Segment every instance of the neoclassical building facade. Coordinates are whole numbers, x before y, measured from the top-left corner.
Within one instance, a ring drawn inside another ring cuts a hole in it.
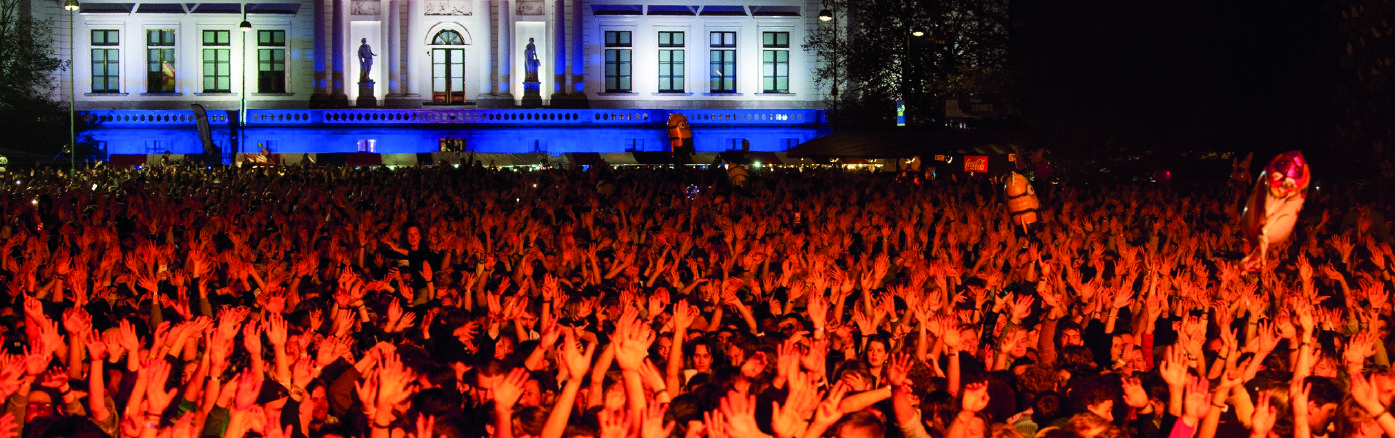
[[[822,5],[817,0],[297,0],[225,2],[129,1],[82,0],[71,14],[60,0],[29,0],[30,13],[54,23],[56,48],[74,70],[55,74],[65,93],[72,84],[78,110],[177,110],[198,103],[212,109],[403,108],[430,109],[508,108],[529,105],[526,80],[537,77],[535,105],[557,108],[732,109],[743,108],[822,109],[828,94],[816,86],[812,76],[820,58],[802,46],[812,28],[829,25],[817,18]]]

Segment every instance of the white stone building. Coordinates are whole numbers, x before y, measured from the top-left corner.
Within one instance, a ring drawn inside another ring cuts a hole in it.
[[[526,47],[534,40],[541,105],[555,107],[678,109],[709,108],[824,108],[827,90],[816,89],[812,75],[819,57],[803,48],[807,29],[828,24],[817,20],[821,5],[817,0],[304,0],[209,2],[81,0],[77,11],[70,14],[59,0],[30,0],[30,14],[52,20],[57,51],[72,62],[77,110],[176,110],[197,103],[216,109],[291,109],[368,107],[442,109],[503,108],[525,105]],[[364,41],[375,55],[369,74],[374,100],[361,99],[359,52]],[[66,100],[69,73],[57,75]],[[251,29],[239,28],[244,19]]]

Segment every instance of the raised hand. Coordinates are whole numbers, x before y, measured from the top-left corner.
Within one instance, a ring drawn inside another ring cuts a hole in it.
[[[44,320],[48,319],[43,310],[42,304],[36,297],[29,295],[25,295],[23,308],[25,315],[34,320]]]
[[[512,369],[506,377],[496,384],[494,391],[494,395],[496,404],[496,409],[503,410],[511,410],[516,404],[521,397],[526,382],[528,378],[528,374],[525,368],[520,367]]]
[[[377,413],[381,415],[390,413],[385,411],[383,407],[397,404],[404,401],[414,393],[409,384],[414,380],[413,372],[404,366],[397,354],[393,353],[384,353],[379,372],[379,387],[377,391],[379,408]]]
[[[1346,347],[1343,358],[1349,366],[1353,366],[1359,368],[1363,366],[1366,359],[1376,353],[1376,336],[1368,332],[1361,332],[1352,337]]]
[[[47,370],[52,360],[52,354],[44,352],[49,348],[43,344],[41,337],[39,342],[34,345],[32,351],[28,346],[24,350],[24,362],[27,375],[33,377],[41,375]]]
[[[1265,390],[1259,392],[1258,396],[1251,419],[1251,436],[1260,437],[1267,437],[1274,426],[1279,417],[1277,408],[1271,404],[1271,395],[1270,391]]]
[[[1209,382],[1204,379],[1189,378],[1187,383],[1184,401],[1184,409],[1183,419],[1188,421],[1191,425],[1195,426],[1197,420],[1205,416],[1212,407],[1210,401]]]
[[[1025,295],[1018,298],[1012,308],[1011,319],[1016,322],[1020,322],[1027,318],[1031,313],[1031,307],[1035,300],[1031,295]]]
[[[654,333],[643,321],[639,321],[632,311],[628,311],[617,322],[615,332],[613,336],[616,340],[615,355],[615,360],[622,370],[638,370],[647,354],[649,348],[656,338]]]
[[[571,330],[565,330],[564,344],[559,347],[563,364],[565,365],[569,376],[574,379],[579,379],[589,371],[596,346],[594,343],[586,345],[584,353],[578,350],[579,344],[576,333]]]
[[[673,316],[674,330],[680,332],[689,328],[699,315],[699,311],[685,299],[679,301],[674,305]]]
[[[70,378],[66,369],[60,366],[50,369],[43,375],[43,379],[39,382],[42,387],[57,389],[61,393],[66,393],[69,388],[69,382]]]
[[[355,382],[355,392],[361,402],[366,409],[376,409],[378,397],[377,392],[380,386],[379,379],[380,369],[372,369],[361,382]]]
[[[721,400],[720,408],[731,434],[736,437],[760,437],[765,436],[757,426],[755,418],[755,395],[745,395],[736,391],[730,391],[726,397]]]
[[[987,382],[978,382],[966,386],[964,389],[962,404],[963,411],[975,413],[981,411],[987,407],[989,400],[989,395],[987,391]]]
[[[267,319],[267,324],[265,333],[272,345],[279,349],[283,349],[287,341],[288,333],[287,323],[283,317],[277,313],[270,313]]]
[[[260,355],[263,349],[262,338],[262,330],[257,323],[247,325],[243,331],[243,345],[250,355]]]
[[[15,420],[14,413],[5,413],[0,419],[0,438],[18,438],[20,434],[19,424]]]
[[[74,307],[67,310],[63,313],[63,322],[64,328],[70,336],[77,336],[82,335],[91,330],[92,323],[90,315],[81,307]]]
[[[410,438],[432,438],[436,436],[434,432],[435,416],[428,416],[424,414],[419,414],[415,423],[416,429],[415,435],[409,435]]]
[[[57,321],[45,319],[34,322],[39,330],[40,339],[44,348],[41,352],[51,355],[64,345],[62,336]]]
[[[640,438],[665,438],[671,435],[676,425],[676,422],[671,422],[665,423],[664,419],[668,406],[666,403],[651,403],[643,412],[639,420]]]
[[[1171,388],[1180,389],[1185,385],[1187,376],[1188,361],[1185,350],[1175,345],[1168,348],[1165,358],[1159,367],[1159,372],[1160,376]]]
[[[308,356],[300,356],[291,367],[291,382],[293,387],[304,388],[308,385],[313,377],[312,362],[311,358]]]
[[[166,390],[168,380],[171,369],[171,365],[162,358],[147,360],[144,366],[149,374],[145,395],[148,405],[147,414],[158,414],[163,413],[173,400],[178,391],[177,387]]]
[[[842,416],[839,406],[850,388],[845,384],[841,382],[835,384],[826,397],[819,405],[815,413],[813,422],[822,425],[830,425],[838,421]]]
[[[1259,352],[1266,354],[1273,351],[1278,345],[1280,338],[1275,328],[1275,322],[1263,322],[1258,325],[1256,332],[1256,346]]]
[[[816,339],[811,342],[808,350],[802,357],[800,362],[803,369],[818,375],[824,375],[827,367],[826,358],[830,345],[829,339]]]
[[[1133,377],[1127,377],[1122,379],[1123,393],[1123,401],[1129,406],[1135,409],[1140,409],[1146,406],[1149,401],[1148,395],[1143,387],[1139,378]]]
[[[600,431],[599,438],[626,438],[632,427],[632,420],[628,415],[627,411],[623,410],[613,411],[603,408],[598,414],[600,426]]]
[[[806,305],[808,316],[815,329],[826,328],[827,318],[827,313],[829,309],[829,304],[824,294],[821,290],[816,290],[810,295]]]
[[[948,321],[944,324],[943,335],[941,341],[949,351],[947,352],[951,354],[962,350],[962,340],[959,326],[951,315]]]
[[[791,378],[789,385],[790,389],[783,406],[776,402],[772,402],[772,413],[771,428],[777,438],[791,438],[803,435],[809,424],[808,418],[814,413],[818,406],[819,402],[818,394],[814,387],[811,376],[807,373],[801,372]]]
[[[872,320],[863,310],[859,305],[854,311],[852,317],[852,321],[857,327],[860,333],[864,336],[869,336],[876,333]]]
[[[1372,381],[1360,372],[1351,374],[1350,393],[1353,399],[1364,408],[1373,417],[1379,417],[1387,410],[1380,400],[1379,390]]]
[[[893,355],[892,360],[887,369],[887,382],[896,387],[902,387],[912,384],[909,374],[913,365],[910,354],[902,353]]]
[[[103,338],[102,334],[94,330],[87,332],[83,339],[85,345],[87,349],[90,360],[97,361],[101,361],[106,359],[109,353],[108,345]]]
[[[330,337],[319,343],[316,359],[316,366],[323,367],[330,365],[339,358],[348,354],[351,349],[352,340],[347,338],[334,337]]]
[[[234,410],[246,411],[255,406],[255,403],[261,391],[262,379],[257,378],[250,370],[245,370],[239,376],[236,383],[237,387],[233,400]]]

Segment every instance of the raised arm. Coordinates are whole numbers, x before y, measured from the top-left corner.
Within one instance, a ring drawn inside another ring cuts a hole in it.
[[[557,398],[548,419],[544,426],[539,438],[560,438],[564,432],[573,409],[575,399],[589,368],[596,349],[596,343],[586,345],[584,352],[579,351],[580,343],[572,331],[567,330],[563,345],[559,347],[559,354],[562,363],[568,372],[569,379],[564,385],[560,394]]]
[[[674,306],[673,315],[674,332],[672,345],[670,349],[670,356],[666,364],[665,377],[666,387],[675,392],[671,395],[677,396],[683,386],[680,378],[684,364],[684,343],[686,336],[686,332],[698,315],[698,309],[688,303],[686,299],[678,301]]]

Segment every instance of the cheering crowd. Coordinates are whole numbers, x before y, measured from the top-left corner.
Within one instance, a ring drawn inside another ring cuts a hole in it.
[[[337,168],[107,170],[14,176],[0,185],[0,282],[7,305],[0,309],[5,351],[0,357],[0,394],[6,402],[0,437],[603,437],[1118,437],[1304,437],[1395,436],[1395,373],[1390,373],[1391,275],[1395,262],[1384,207],[1355,194],[1312,193],[1291,240],[1274,249],[1258,273],[1240,269],[1239,194],[1224,183],[1173,191],[1145,186],[1041,185],[1041,222],[1025,229],[1005,221],[1002,188],[982,180],[920,182],[882,173],[823,170],[752,171],[743,188],[730,187],[725,171],[656,169],[512,171],[465,167],[390,171]]]

